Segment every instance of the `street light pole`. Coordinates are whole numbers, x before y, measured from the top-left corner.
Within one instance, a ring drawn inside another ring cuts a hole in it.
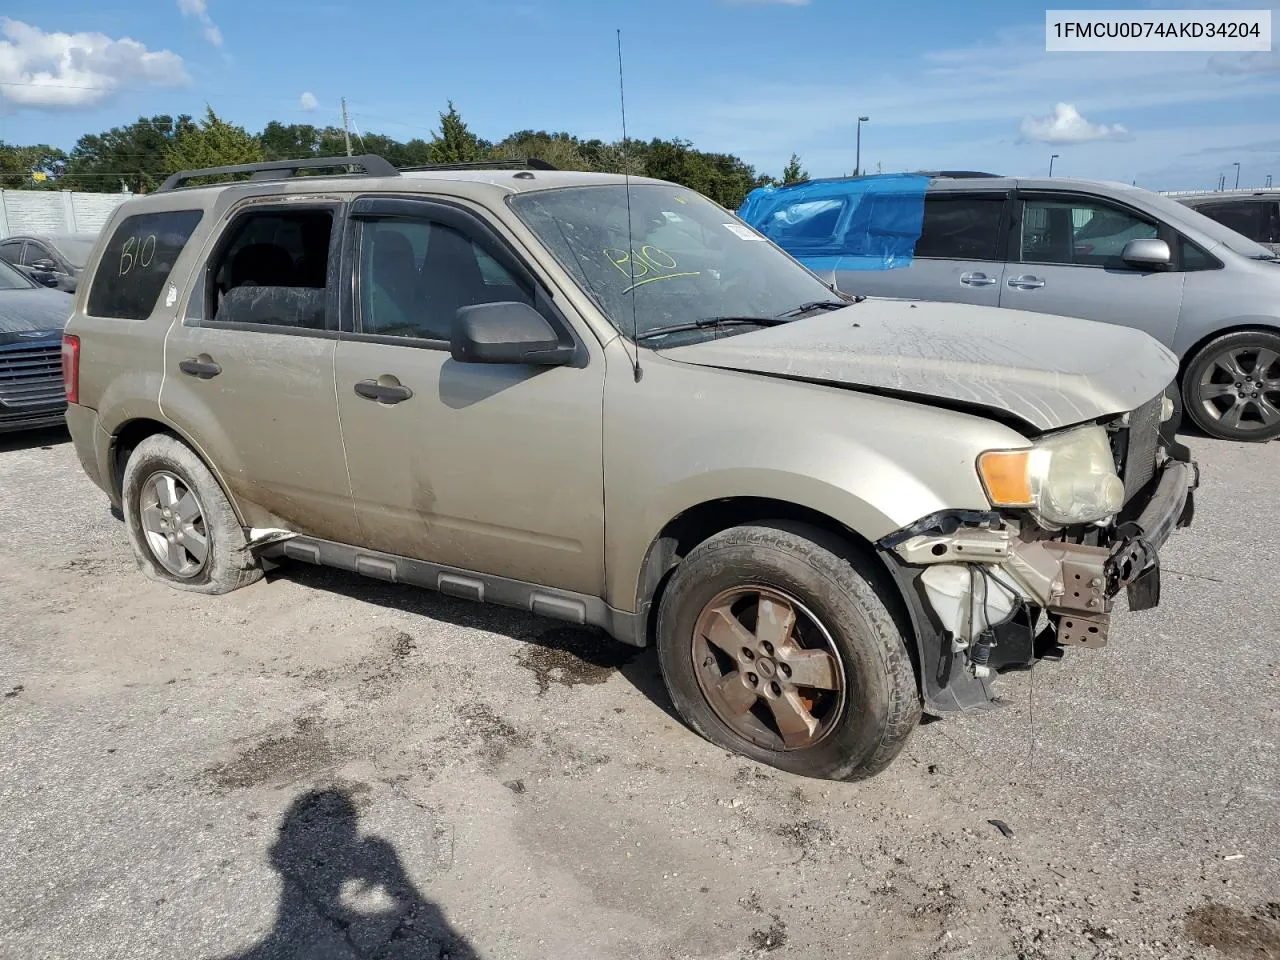
[[[860,159],[860,128],[862,122],[869,122],[869,117],[865,116],[858,116],[857,121],[856,134],[857,138],[855,175],[862,175],[862,171]]]
[[[1054,160],[1060,156],[1057,154],[1052,154],[1050,158],[1049,169],[1048,177],[1049,175],[1050,179],[1053,175],[1053,168]]]
[[[1236,167],[1235,185],[1235,189],[1239,189],[1240,169],[1240,162],[1237,161],[1232,164]]]

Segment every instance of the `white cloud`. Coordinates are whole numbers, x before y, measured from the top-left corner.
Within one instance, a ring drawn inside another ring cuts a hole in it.
[[[131,38],[113,39],[101,33],[49,33],[23,22],[0,17],[0,104],[31,108],[80,107],[98,103],[121,89],[138,86],[176,86],[188,81],[182,58],[168,50],[152,51]]]
[[[301,93],[299,101],[300,108],[304,111],[310,112],[317,109],[318,101],[315,95],[309,91]]]
[[[177,5],[182,15],[193,17],[203,25],[203,35],[210,44],[220,48],[224,40],[221,31],[213,22],[208,12],[206,0],[177,0]]]
[[[1021,139],[1050,144],[1067,144],[1101,140],[1127,138],[1128,132],[1121,124],[1092,124],[1082,116],[1074,105],[1058,102],[1051,115],[1042,117],[1024,117],[1020,127]]]

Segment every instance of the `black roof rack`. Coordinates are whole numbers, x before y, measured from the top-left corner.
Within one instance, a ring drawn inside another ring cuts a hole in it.
[[[409,172],[443,170],[518,169],[529,169],[553,171],[558,168],[544,160],[533,158],[504,160],[500,159],[481,161],[442,163],[419,165],[398,168],[402,172]]]
[[[180,171],[167,178],[156,192],[163,192],[183,187],[187,182],[198,177],[247,173],[250,181],[285,179],[294,177],[299,169],[349,168],[356,167],[363,168],[363,176],[382,177],[398,176],[398,170],[382,157],[375,155],[320,157],[290,160],[280,160]]]

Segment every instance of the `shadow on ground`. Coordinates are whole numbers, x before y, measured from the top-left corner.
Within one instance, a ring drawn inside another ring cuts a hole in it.
[[[473,960],[477,956],[466,940],[453,931],[437,907],[423,896],[410,880],[393,845],[379,836],[360,835],[358,808],[348,791],[333,788],[309,791],[296,799],[284,816],[269,854],[271,864],[281,876],[282,887],[273,928],[260,942],[243,952],[224,956],[220,960],[401,960]]]
[[[9,433],[0,433],[0,453],[41,448],[50,449],[52,446],[70,442],[70,435],[65,427],[49,427],[31,430],[22,430]]]
[[[541,696],[553,685],[572,686],[605,682],[615,671],[677,722],[682,723],[667,695],[653,646],[639,649],[618,642],[597,628],[569,625],[509,608],[452,598],[424,588],[386,583],[344,571],[287,561],[267,576],[286,579],[306,586],[399,611],[408,612],[458,626],[502,634],[529,646],[516,659],[533,674]]]

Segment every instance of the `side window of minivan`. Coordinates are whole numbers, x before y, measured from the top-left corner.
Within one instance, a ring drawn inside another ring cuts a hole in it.
[[[1072,198],[1063,200],[1029,199],[1023,203],[1020,244],[1021,262],[1123,268],[1122,251],[1131,239],[1158,239],[1159,229],[1157,222],[1127,209],[1101,200]]]
[[[1268,206],[1275,205],[1256,200],[1205,203],[1195,207],[1196,211],[1210,218],[1256,242],[1271,242]]]
[[[1005,201],[1003,194],[969,195],[926,194],[921,234],[915,245],[914,257],[921,258],[994,261],[1000,258],[999,229]]]

